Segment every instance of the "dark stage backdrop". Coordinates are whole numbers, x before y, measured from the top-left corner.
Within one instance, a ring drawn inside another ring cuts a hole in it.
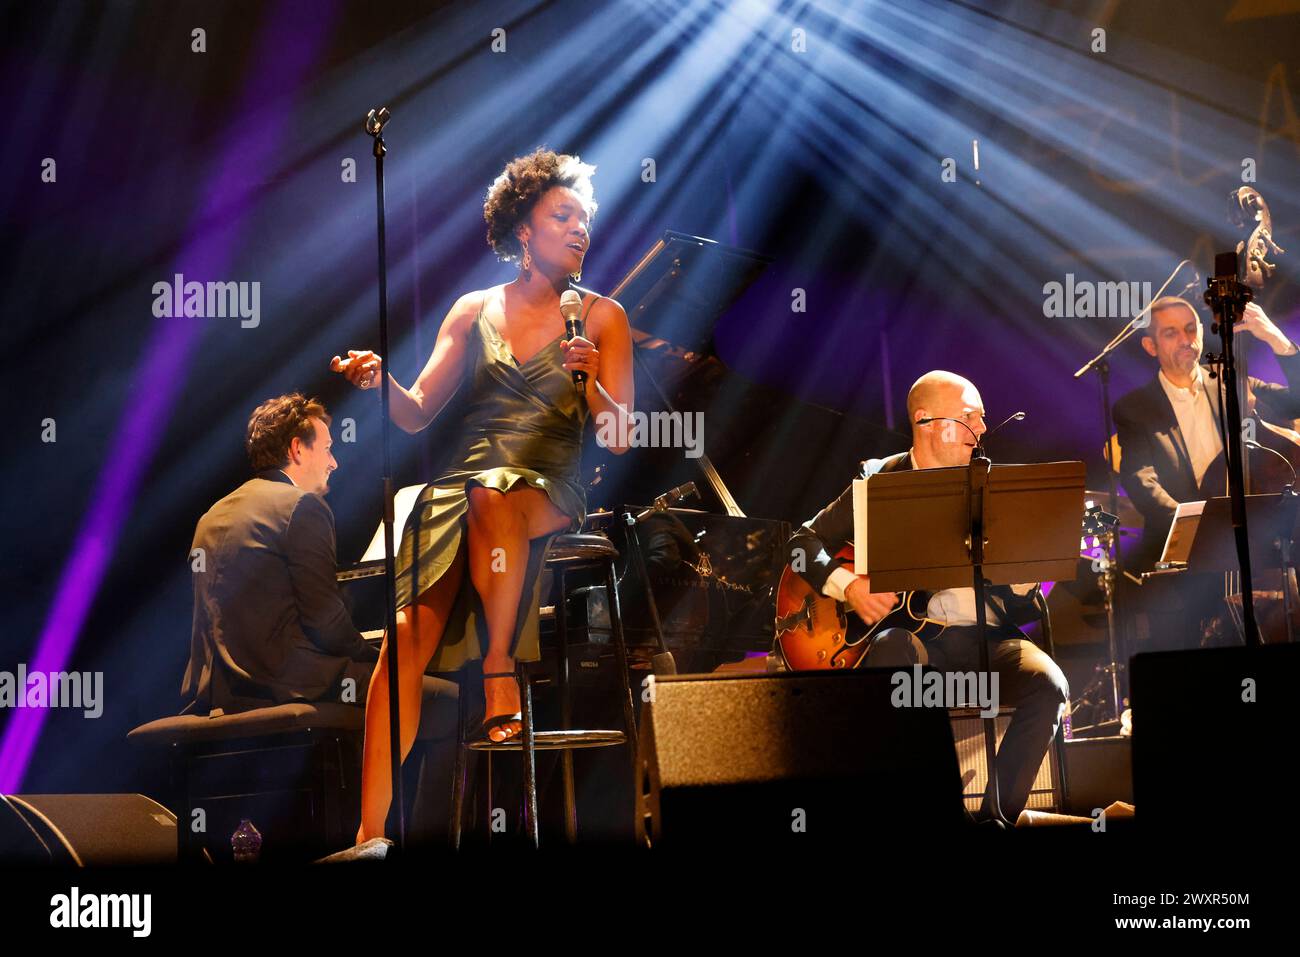
[[[4,416],[11,430],[3,471],[0,671],[41,662],[105,674],[103,717],[51,710],[39,729],[5,713],[3,790],[123,790],[139,786],[125,731],[177,708],[190,628],[188,545],[201,512],[246,477],[241,435],[249,410],[264,398],[295,389],[319,395],[333,411],[339,469],[332,484],[342,560],[357,558],[378,519],[378,397],[355,394],[326,369],[332,354],[376,344],[374,170],[360,120],[371,106],[390,106],[388,196],[394,373],[408,383],[426,359],[441,318],[458,294],[512,278],[486,247],[480,206],[488,184],[508,159],[543,144],[598,164],[593,242],[583,283],[607,291],[665,228],[694,233],[772,256],[773,266],[718,322],[715,353],[730,375],[705,406],[705,443],[748,514],[802,522],[846,484],[856,459],[906,447],[904,397],[913,379],[936,366],[972,377],[993,420],[1021,408],[1030,415],[990,444],[998,462],[1083,458],[1100,483],[1103,434],[1096,381],[1070,377],[1128,318],[1113,301],[1097,316],[1074,300],[1054,309],[1049,284],[1158,283],[1184,256],[1202,271],[1237,238],[1225,218],[1228,191],[1248,182],[1271,202],[1284,255],[1262,304],[1286,331],[1299,336],[1300,14],[1287,0],[1172,2],[665,2],[365,3],[340,0],[157,3],[13,3],[6,11],[0,101],[9,124],[2,157]],[[154,285],[190,279],[258,284],[245,318],[157,317]],[[400,485],[428,477],[449,425],[395,442]],[[616,462],[593,505],[663,487],[633,453]],[[1113,361],[1115,398],[1153,373],[1134,341]],[[1278,375],[1267,355],[1255,369]]]

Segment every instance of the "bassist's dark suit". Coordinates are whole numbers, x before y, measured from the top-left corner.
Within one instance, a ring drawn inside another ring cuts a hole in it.
[[[1145,571],[1159,558],[1177,504],[1206,498],[1202,490],[1213,495],[1226,495],[1222,454],[1211,464],[1198,487],[1186,444],[1174,408],[1157,375],[1147,384],[1125,395],[1113,407],[1120,453],[1120,478],[1124,488],[1145,520],[1138,565]],[[1251,377],[1250,382],[1261,418],[1281,425],[1300,416],[1300,394],[1293,393],[1290,384],[1300,383],[1300,352],[1291,356],[1275,356],[1288,381],[1288,387]],[[1204,393],[1214,414],[1215,422],[1219,421],[1221,379],[1210,379],[1203,368]]]

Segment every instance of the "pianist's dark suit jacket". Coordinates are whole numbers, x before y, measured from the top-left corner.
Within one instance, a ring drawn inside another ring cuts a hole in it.
[[[1120,453],[1120,476],[1123,487],[1144,518],[1144,531],[1138,559],[1143,569],[1158,561],[1177,503],[1200,500],[1205,497],[1198,488],[1186,444],[1173,407],[1157,376],[1147,384],[1123,396],[1113,407]],[[1288,381],[1288,386],[1265,382],[1252,376],[1250,381],[1257,400],[1257,410],[1263,419],[1280,425],[1300,416],[1300,394],[1293,394],[1290,385],[1300,382],[1300,354],[1276,357]],[[1221,496],[1226,484],[1222,453],[1204,475],[1205,488]],[[1204,380],[1211,407],[1217,420],[1221,403],[1220,379],[1209,379],[1207,374]]]
[[[307,701],[337,696],[343,676],[357,680],[358,701],[363,699],[377,653],[366,644],[352,622],[337,586],[334,515],[321,496],[299,489],[278,469],[257,475],[214,505],[199,521],[191,549],[204,548],[206,570],[192,572],[194,601],[190,659],[181,689],[189,712],[205,713],[217,707],[229,712],[292,701]]]

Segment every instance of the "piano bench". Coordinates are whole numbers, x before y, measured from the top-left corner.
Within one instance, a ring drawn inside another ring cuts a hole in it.
[[[177,809],[178,856],[181,861],[231,860],[230,839],[243,818],[249,818],[263,835],[263,860],[310,860],[352,843],[355,835],[347,832],[355,816],[351,805],[359,802],[356,761],[364,728],[364,708],[332,702],[293,702],[231,714],[185,715],[158,719],[137,727],[128,734],[128,742],[139,748],[165,754],[170,761],[171,806]]]

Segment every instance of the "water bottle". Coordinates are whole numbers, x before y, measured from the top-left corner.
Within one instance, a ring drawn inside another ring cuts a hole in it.
[[[1062,720],[1063,724],[1063,736],[1064,740],[1072,740],[1071,711],[1071,703],[1067,700]]]
[[[249,819],[242,819],[240,825],[232,835],[231,842],[234,861],[238,863],[254,863],[258,861],[262,844],[262,836]]]

